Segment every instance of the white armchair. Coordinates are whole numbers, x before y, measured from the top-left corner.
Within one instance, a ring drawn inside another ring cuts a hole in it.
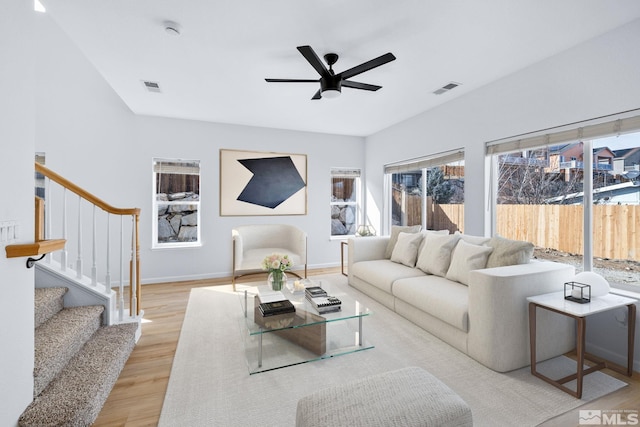
[[[287,254],[293,263],[292,270],[304,266],[304,278],[307,277],[307,236],[305,232],[291,225],[279,224],[255,224],[235,227],[232,231],[233,253],[233,265],[232,282],[234,292],[236,279],[244,275],[262,273],[262,262],[265,257],[273,253]],[[302,276],[294,271],[289,271],[294,275],[303,279]]]

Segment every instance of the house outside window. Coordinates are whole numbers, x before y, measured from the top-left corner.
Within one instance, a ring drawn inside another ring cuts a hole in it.
[[[546,259],[574,265],[577,271],[593,271],[605,277],[612,286],[637,291],[640,286],[640,249],[635,231],[640,228],[640,172],[624,165],[624,157],[640,149],[640,116],[612,122],[592,125],[583,128],[510,141],[487,144],[487,151],[492,157],[493,189],[490,193],[494,196],[492,233],[508,238],[532,242],[536,248],[533,255],[540,259]]]
[[[360,169],[340,168],[331,168],[331,199],[330,203],[331,219],[331,237],[343,237],[355,235],[358,226],[360,222],[360,197],[361,173]]]
[[[197,246],[201,245],[200,212],[200,161],[196,160],[162,159],[155,158],[153,162],[153,210],[154,214],[153,235],[153,248],[168,248]]]
[[[421,225],[423,229],[448,229],[451,233],[458,231],[462,232],[464,227],[464,151],[458,150],[453,152],[443,153],[403,163],[390,164],[385,167],[388,185],[388,208],[389,226],[396,225],[406,226]]]

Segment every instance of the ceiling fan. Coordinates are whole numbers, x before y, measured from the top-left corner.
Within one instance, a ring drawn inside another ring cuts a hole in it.
[[[297,49],[320,75],[320,79],[280,79],[266,78],[266,82],[291,83],[320,83],[320,88],[311,99],[316,100],[323,97],[330,98],[338,97],[341,93],[341,87],[347,87],[357,89],[372,91],[376,91],[382,87],[374,85],[347,80],[352,77],[397,59],[392,53],[387,53],[381,56],[356,66],[337,74],[333,71],[332,66],[338,61],[338,55],[334,53],[328,53],[323,56],[329,67],[328,70],[311,47],[312,46],[298,46]]]

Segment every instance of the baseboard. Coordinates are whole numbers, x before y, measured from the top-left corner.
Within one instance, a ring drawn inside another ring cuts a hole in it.
[[[231,278],[232,272],[228,271],[229,272],[210,273],[190,275],[172,276],[166,276],[151,278],[147,278],[141,279],[141,284],[144,285],[159,283],[175,282],[217,279],[228,277]],[[341,263],[327,263],[323,264],[307,265],[308,272],[315,269],[339,268]],[[297,272],[301,270],[293,270]]]
[[[623,367],[627,367],[627,359],[626,354],[619,354],[608,349],[594,344],[593,342],[587,341],[586,346],[587,352]],[[633,370],[636,372],[640,372],[640,359],[638,359],[639,355],[634,354],[638,352],[634,352]]]

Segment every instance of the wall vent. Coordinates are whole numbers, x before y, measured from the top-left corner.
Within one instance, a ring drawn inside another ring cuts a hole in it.
[[[145,88],[150,92],[161,93],[161,91],[159,83],[151,81],[144,81],[143,79],[142,83],[143,83]]]
[[[438,95],[444,94],[445,93],[459,86],[461,84],[459,83],[451,82],[434,91],[433,94]]]

